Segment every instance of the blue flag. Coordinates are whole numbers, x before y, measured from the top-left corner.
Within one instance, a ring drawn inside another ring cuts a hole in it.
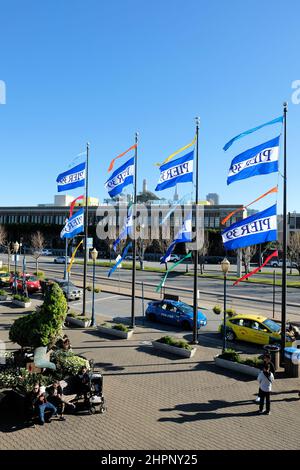
[[[67,221],[65,226],[61,232],[60,237],[63,238],[72,238],[76,235],[84,231],[84,209],[82,208]]]
[[[114,197],[122,192],[125,187],[133,183],[134,173],[134,157],[133,157],[125,163],[123,165],[113,172],[109,179],[106,181],[105,186],[110,196],[110,197]]]
[[[233,224],[222,232],[222,236],[224,247],[228,250],[235,250],[235,249],[249,246],[277,240],[277,217],[276,204],[263,211],[257,213]]]
[[[120,264],[123,261],[132,245],[131,241],[125,248],[122,255],[112,268],[110,269],[108,273],[108,277],[110,277]]]
[[[258,146],[252,148],[238,155],[232,160],[228,175],[227,182],[228,185],[235,181],[245,179],[253,176],[266,174],[278,171],[279,147],[279,142],[280,136],[275,138]]]
[[[194,151],[193,151],[175,160],[172,160],[160,166],[160,177],[157,185],[154,191],[160,191],[174,186],[179,183],[188,182],[193,182],[193,167]]]
[[[226,151],[236,140],[238,140],[266,126],[267,126],[280,122],[282,123],[283,121],[283,116],[281,116],[279,117],[274,119],[268,122],[251,129],[244,132],[236,136],[226,143],[222,150]]]
[[[122,240],[126,239],[129,234],[130,236],[130,232],[132,229],[133,223],[133,219],[131,211],[131,209],[129,209],[129,213],[125,224],[122,228],[121,232],[119,234],[118,238],[114,241],[113,246],[114,251],[116,251],[116,249],[121,240]]]
[[[168,248],[165,254],[161,259],[160,264],[168,262],[173,251],[177,243],[184,242],[191,242],[192,240],[192,214],[190,213],[184,221],[181,228],[172,242]]]
[[[59,175],[56,180],[58,185],[57,188],[58,192],[69,190],[79,187],[85,186],[86,167],[86,163],[84,162],[76,166]]]

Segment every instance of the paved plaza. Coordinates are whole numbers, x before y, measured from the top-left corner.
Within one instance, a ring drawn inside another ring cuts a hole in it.
[[[196,355],[190,359],[179,359],[152,351],[151,341],[167,333],[159,329],[158,325],[151,326],[139,322],[132,340],[117,340],[101,337],[98,332],[88,329],[66,329],[66,333],[70,336],[74,352],[95,360],[96,366],[104,375],[104,393],[108,407],[106,414],[86,415],[68,415],[65,422],[53,421],[48,425],[32,429],[25,428],[5,413],[0,417],[0,449],[96,449],[100,450],[127,449],[187,449],[299,449],[300,405],[298,398],[299,380],[283,378],[283,374],[279,373],[273,389],[272,404],[272,414],[268,416],[257,415],[257,406],[253,401],[258,388],[256,380],[215,367],[213,358],[220,350],[220,340],[202,334]],[[13,319],[20,315],[19,310],[9,308],[2,304],[0,308],[0,339],[5,341],[8,351],[14,347],[8,340],[8,329]],[[184,334],[185,338],[190,339],[189,334]]]

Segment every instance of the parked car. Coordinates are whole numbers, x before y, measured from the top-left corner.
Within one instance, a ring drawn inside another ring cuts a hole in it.
[[[53,259],[55,260],[53,262],[57,264],[65,264],[66,257],[64,256],[59,256]],[[67,257],[67,263],[70,263],[70,257]]]
[[[240,340],[262,345],[273,344],[280,345],[281,337],[281,325],[272,320],[264,316],[251,314],[238,314],[227,319],[226,324],[226,337],[228,341]],[[286,346],[291,346],[293,342],[292,335],[286,334]],[[223,325],[220,325],[219,332],[223,335]]]
[[[282,267],[283,263],[283,261],[278,259],[272,259],[274,260],[269,260],[271,261],[267,264],[270,266],[275,268],[278,267]],[[290,268],[297,268],[297,264],[288,260],[287,263],[287,267]]]
[[[35,276],[28,274],[25,275],[26,281],[26,286],[28,293],[33,293],[41,291],[41,287],[39,279]],[[23,275],[21,274],[17,279],[17,290],[20,291],[23,289]],[[12,275],[10,279],[10,289],[14,289],[15,284],[14,275]]]
[[[151,321],[157,321],[177,326],[186,330],[193,329],[193,308],[184,302],[165,299],[161,301],[155,301],[149,302],[147,307],[146,314],[147,319]],[[207,320],[205,315],[198,309],[197,324],[198,329],[203,326],[207,325]]]
[[[51,250],[47,249],[43,249],[41,252],[41,255],[46,256],[52,256],[53,254]]]
[[[171,254],[170,257],[169,262],[177,262],[181,259],[180,256],[179,256],[175,254]],[[162,258],[161,256],[160,261],[163,262],[163,257]]]
[[[1,271],[0,274],[0,285],[3,286],[9,286],[11,277],[11,274],[7,272],[3,271]]]
[[[76,286],[70,281],[69,282],[65,280],[60,280],[54,279],[54,282],[56,282],[62,290],[67,300],[79,300],[82,296],[82,290],[80,289]]]

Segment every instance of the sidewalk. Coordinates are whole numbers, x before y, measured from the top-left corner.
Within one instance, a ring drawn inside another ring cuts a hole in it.
[[[253,400],[257,391],[257,382],[246,376],[239,376],[218,368],[214,365],[213,358],[220,350],[206,343],[203,334],[196,355],[191,359],[176,359],[167,355],[159,355],[153,351],[150,342],[166,333],[154,328],[137,327],[132,340],[128,341],[103,338],[95,330],[67,329],[66,333],[70,336],[74,352],[93,359],[104,375],[104,394],[109,408],[106,414],[67,416],[67,422],[53,422],[49,425],[32,429],[13,430],[9,424],[0,423],[0,449],[201,449],[298,449],[300,444],[299,431],[300,422],[299,401],[296,393],[300,387],[299,380],[278,378],[274,387],[271,416],[259,416]],[[1,307],[0,339],[5,341],[8,349],[15,348],[8,340],[8,327],[14,317],[18,316],[17,308],[13,314],[5,313]]]

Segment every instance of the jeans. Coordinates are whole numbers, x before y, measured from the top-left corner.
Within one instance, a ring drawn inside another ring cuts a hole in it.
[[[39,405],[39,414],[40,420],[43,424],[45,422],[44,413],[45,415],[45,410],[50,410],[51,412],[51,417],[53,414],[57,414],[57,410],[55,406],[48,402],[44,403]]]
[[[260,389],[259,391],[260,403],[259,410],[262,411],[263,411],[265,399],[266,399],[266,412],[269,412],[270,410],[270,392],[264,392],[264,391]]]

